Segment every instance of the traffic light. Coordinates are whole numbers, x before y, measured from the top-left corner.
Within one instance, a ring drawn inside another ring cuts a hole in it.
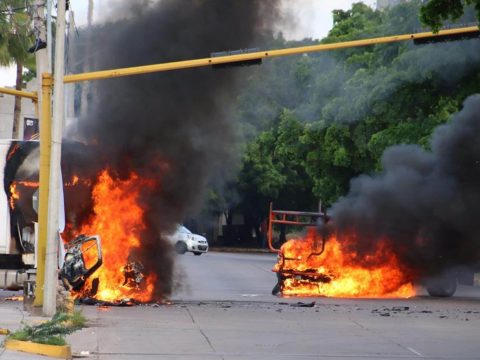
[[[450,27],[445,27],[441,29],[442,33],[433,34],[430,36],[415,37],[413,41],[415,45],[421,45],[425,44],[441,42],[454,41],[466,40],[480,37],[480,29],[478,28],[472,31],[471,28],[464,27],[460,28]]]
[[[225,63],[217,64],[213,64],[212,67],[214,69],[219,69],[231,67],[258,65],[262,64],[262,58],[256,58],[254,59],[248,60],[234,61]],[[257,48],[247,48],[249,49],[232,50],[228,51],[218,52],[211,53],[211,58],[221,57],[225,56],[242,55],[244,54],[257,52],[260,50]]]

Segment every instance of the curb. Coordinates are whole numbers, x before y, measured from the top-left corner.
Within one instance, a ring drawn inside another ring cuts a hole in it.
[[[4,345],[5,349],[18,351],[36,354],[43,355],[56,358],[67,359],[72,359],[71,350],[70,345],[51,345],[35,343],[28,341],[23,341],[10,339],[6,339]]]

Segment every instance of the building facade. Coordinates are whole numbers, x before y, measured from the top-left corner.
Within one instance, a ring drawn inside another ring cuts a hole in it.
[[[13,117],[15,96],[4,94],[0,94],[0,139],[12,139]],[[22,98],[22,103],[20,121],[19,138],[23,140],[24,136],[25,124],[27,124],[27,128],[31,124],[38,118],[36,114],[34,103],[29,99]],[[36,91],[37,89],[35,79],[27,84],[27,91]]]

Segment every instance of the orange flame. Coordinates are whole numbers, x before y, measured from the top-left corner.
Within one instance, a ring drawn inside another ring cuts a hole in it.
[[[67,187],[73,187],[80,184],[80,185],[91,186],[91,181],[88,179],[80,179],[77,175],[73,175],[71,180],[69,181],[64,181],[64,186]]]
[[[138,301],[151,301],[156,279],[156,274],[145,274],[141,288],[136,288],[125,285],[124,266],[131,261],[131,251],[140,247],[140,234],[145,228],[143,221],[144,210],[138,205],[140,189],[146,189],[151,185],[151,181],[141,179],[135,174],[131,174],[127,180],[115,179],[105,170],[100,175],[92,193],[92,197],[94,201],[94,214],[89,223],[80,228],[80,233],[89,235],[98,234],[101,238],[103,265],[90,277],[80,293],[74,294],[78,297],[89,296],[88,292],[92,287],[92,280],[98,277],[99,281],[98,291],[94,297],[99,300],[112,301],[128,298],[132,298]],[[96,251],[87,251],[83,253],[87,267],[93,262],[92,258],[96,258]]]
[[[7,161],[9,161],[18,149],[19,149],[20,145],[18,142],[14,144],[13,147],[12,147],[7,155]]]
[[[17,186],[15,182],[12,182],[10,186],[10,194],[11,194],[9,202],[10,204],[10,208],[13,210],[15,206],[15,201],[19,199],[20,197],[20,195],[18,191],[17,190]]]
[[[348,239],[340,241],[334,236],[330,236],[326,241],[324,251],[319,255],[317,242],[321,240],[313,228],[304,239],[294,239],[283,244],[278,262],[274,267],[274,271],[283,273],[282,290],[282,295],[291,296],[361,297],[396,297],[407,298],[415,295],[415,290],[408,274],[403,271],[400,262],[387,241],[379,242],[373,254],[361,258],[356,252],[347,249]]]
[[[18,181],[18,185],[19,184],[26,187],[37,188],[39,186],[39,182],[35,181]]]

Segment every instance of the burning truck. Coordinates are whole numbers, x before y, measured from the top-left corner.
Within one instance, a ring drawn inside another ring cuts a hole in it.
[[[410,297],[415,295],[412,275],[407,270],[402,268],[394,252],[389,249],[387,242],[379,244],[376,252],[364,258],[360,259],[358,254],[348,249],[348,244],[340,242],[333,233],[329,217],[324,213],[272,210],[271,204],[269,219],[268,241],[270,249],[278,253],[278,260],[273,270],[277,275],[278,281],[271,293],[275,295],[280,294],[286,296],[318,296],[341,297]],[[274,225],[297,227],[305,227],[307,231],[300,237],[291,239],[283,244],[280,249],[273,246],[273,233]],[[352,241],[356,240],[351,236]]]
[[[62,170],[63,176],[65,207],[61,203],[64,224],[59,247],[59,274],[64,285],[76,298],[94,298],[100,301],[118,301],[126,299],[134,299],[138,301],[150,301],[153,297],[153,291],[156,274],[152,274],[132,254],[140,245],[140,235],[146,226],[143,217],[143,211],[139,203],[139,188],[148,190],[154,183],[150,180],[141,180],[135,173],[121,179],[116,177],[107,169],[100,170],[90,165],[91,149],[81,144],[66,142],[63,148]],[[37,141],[1,141],[0,146],[0,163],[3,169],[1,173],[3,177],[4,191],[0,192],[0,229],[4,235],[0,239],[0,289],[20,289],[27,283],[34,283],[36,272],[36,247],[38,228],[37,220],[38,198],[38,173],[39,147]]]
[[[4,191],[0,192],[0,228],[3,235],[0,239],[0,289],[21,289],[25,283],[34,283],[36,276],[36,255],[38,236],[38,173],[39,145],[37,141],[13,141],[5,140],[0,142],[0,163],[3,169],[1,176],[3,177]],[[96,235],[91,236],[81,235],[76,237],[70,242],[60,242],[59,247],[59,260],[58,265],[61,270],[62,280],[68,288],[80,288],[88,277],[94,273],[102,264],[101,245],[100,237]],[[81,193],[88,189],[88,183],[81,183],[78,177],[72,176],[72,180],[64,182],[64,188],[67,194],[73,190]],[[96,254],[93,261],[88,264],[84,261],[84,255],[93,247]],[[65,216],[60,216],[60,228],[64,228]],[[60,214],[65,215],[65,208],[61,202],[60,207]]]
[[[391,242],[387,239],[379,241],[374,251],[365,256],[355,251],[355,244],[358,240],[354,233],[339,238],[329,217],[324,213],[275,210],[270,209],[268,236],[268,243],[271,250],[278,253],[278,258],[273,270],[277,275],[277,282],[272,291],[272,295],[293,296],[361,297],[408,298],[416,295],[416,286],[420,283],[425,286],[430,296],[447,297],[454,295],[457,283],[473,285],[473,270],[469,268],[457,268],[437,276],[422,277],[419,273],[402,262]],[[274,248],[273,240],[274,225],[306,228],[302,235],[287,241],[279,248]]]

